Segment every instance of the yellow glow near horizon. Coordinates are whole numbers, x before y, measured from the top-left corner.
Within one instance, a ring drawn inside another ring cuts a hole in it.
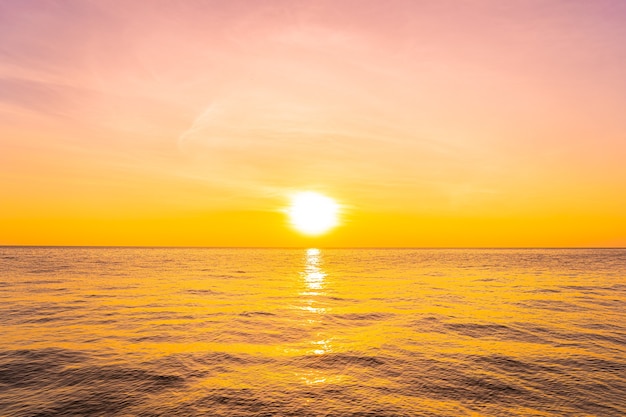
[[[530,2],[459,2],[446,6],[436,2],[364,0],[357,2],[298,2],[243,0],[240,7],[230,2],[142,2],[44,2],[1,2],[0,20],[20,24],[0,24],[0,245],[282,247],[329,247],[626,247],[626,124],[623,115],[626,104],[626,46],[622,14],[606,2],[554,0],[552,7],[539,7]],[[288,214],[292,194],[303,191],[327,192],[339,198],[339,226],[326,234],[296,213]]]
[[[309,235],[319,235],[324,233],[335,227],[338,223],[338,219],[339,205],[331,198],[315,192],[308,191],[306,192],[300,192],[292,196],[291,204],[287,212],[291,223],[294,228],[300,232]]]

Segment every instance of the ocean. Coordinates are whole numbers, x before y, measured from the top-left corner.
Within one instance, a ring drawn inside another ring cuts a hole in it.
[[[248,249],[0,247],[0,416],[552,416],[626,416],[626,249]]]

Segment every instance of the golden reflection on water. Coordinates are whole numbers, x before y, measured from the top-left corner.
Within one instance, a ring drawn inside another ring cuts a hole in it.
[[[327,274],[322,267],[322,253],[320,249],[314,248],[310,248],[305,251],[304,260],[304,267],[300,274],[304,284],[304,290],[300,294],[304,305],[302,309],[310,314],[306,321],[310,325],[315,328],[323,324],[324,317],[328,309],[319,306],[320,303],[319,298],[326,297],[326,280]],[[341,376],[337,375],[329,375],[326,370],[310,370],[309,372],[297,374],[302,382],[309,386],[313,386],[330,383],[337,383],[341,380]],[[312,333],[319,337],[310,342],[311,348],[307,349],[307,353],[320,356],[332,352],[330,342],[330,338],[326,338],[321,331],[316,331]]]
[[[322,258],[321,251],[315,248],[311,248],[306,250],[304,258],[304,269],[300,274],[304,282],[304,291],[300,292],[304,306],[300,309],[316,314],[323,314],[327,311],[324,307],[320,307],[317,298],[326,295],[324,291],[326,274],[321,267]],[[320,317],[312,316],[307,319],[310,323],[316,323]]]
[[[316,248],[311,248],[306,250],[305,257],[305,268],[302,274],[304,278],[307,288],[312,291],[323,290],[324,281],[326,274],[321,268],[321,251]]]
[[[260,415],[286,407],[289,415],[344,415],[348,413],[391,415],[527,416],[580,415],[626,415],[626,408],[615,401],[623,396],[624,347],[626,251],[597,250],[361,250],[102,249],[0,248],[3,276],[0,286],[0,365],[16,370],[7,392],[15,398],[24,394],[24,378],[30,378],[29,395],[15,405],[33,415],[49,406],[51,398],[90,404],[85,389],[125,397],[128,389],[138,389],[137,404],[119,415],[147,414],[157,406],[160,415]],[[82,414],[103,415],[98,407]],[[581,399],[576,403],[565,403],[564,397]]]
[[[305,263],[303,272],[300,274],[303,278],[306,290],[301,293],[305,305],[303,309],[313,314],[306,320],[312,324],[319,324],[323,316],[327,312],[326,308],[318,306],[319,302],[316,298],[327,295],[324,290],[325,286],[325,279],[327,275],[322,268],[322,255],[320,250],[316,248],[310,248],[306,250],[304,259]],[[312,341],[311,343],[314,347],[312,353],[319,355],[330,352],[329,340],[325,339]]]

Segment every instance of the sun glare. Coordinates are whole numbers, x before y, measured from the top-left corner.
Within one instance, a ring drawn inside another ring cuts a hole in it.
[[[319,193],[307,191],[292,195],[291,204],[287,212],[291,223],[294,228],[300,232],[309,235],[320,235],[330,230],[338,224],[338,219],[339,205],[332,199]]]

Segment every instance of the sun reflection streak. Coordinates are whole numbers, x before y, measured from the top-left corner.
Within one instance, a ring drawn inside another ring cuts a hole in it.
[[[326,275],[320,267],[321,259],[321,251],[316,248],[311,248],[306,250],[305,259],[305,271],[303,272],[305,283],[310,290],[319,290],[323,289],[325,279]]]
[[[304,257],[304,267],[301,273],[302,281],[304,285],[304,289],[301,293],[303,305],[301,309],[309,314],[306,321],[315,334],[315,338],[309,342],[306,348],[307,354],[318,356],[324,355],[332,352],[331,338],[326,337],[321,327],[323,318],[327,312],[327,308],[319,304],[324,301],[327,274],[322,268],[322,250],[315,248],[311,248],[306,250]],[[329,375],[325,372],[318,371],[310,374],[298,374],[305,384],[312,385],[325,384],[329,382]]]

